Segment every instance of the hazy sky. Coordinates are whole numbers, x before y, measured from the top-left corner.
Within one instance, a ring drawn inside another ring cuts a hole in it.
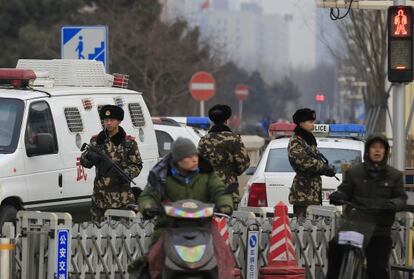
[[[316,47],[317,43],[316,34],[316,6],[315,1],[311,0],[257,0],[258,2],[262,3],[264,12],[270,14],[281,14],[283,15],[288,14],[293,16],[293,20],[291,23],[289,35],[290,36],[289,41],[290,48],[289,57],[291,62],[291,66],[296,67],[311,67],[315,65],[316,61]],[[243,1],[248,2],[250,1],[255,2],[256,0]]]

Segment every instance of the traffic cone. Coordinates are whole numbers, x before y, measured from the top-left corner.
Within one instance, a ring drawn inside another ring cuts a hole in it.
[[[228,222],[226,218],[222,217],[214,217],[213,219],[213,223],[216,228],[223,239],[231,254],[233,253],[229,242]],[[239,268],[235,267],[233,272],[234,276],[234,279],[240,279],[241,277],[241,272]]]
[[[274,219],[272,228],[272,232],[269,245],[270,245],[268,256],[268,265],[260,269],[260,278],[263,279],[305,279],[305,269],[297,266],[296,255],[294,246],[292,242],[292,234],[290,229],[287,206],[283,202],[279,202],[274,208]]]
[[[230,247],[229,240],[229,235],[228,228],[227,219],[223,217],[214,217],[213,219],[213,223],[216,227],[223,239],[226,244],[226,245]]]

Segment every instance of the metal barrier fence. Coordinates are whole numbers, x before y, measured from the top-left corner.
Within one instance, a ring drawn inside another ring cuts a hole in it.
[[[13,278],[55,278],[59,279],[70,278],[112,278],[135,278],[127,273],[127,267],[130,262],[148,251],[154,227],[153,221],[144,220],[132,212],[116,210],[107,210],[106,215],[106,221],[99,226],[91,223],[72,224],[71,216],[66,213],[55,213],[20,211],[16,228],[10,223],[6,223],[3,229],[3,236],[9,238],[16,247],[13,258]],[[328,243],[335,234],[339,215],[335,208],[319,207],[311,207],[308,218],[304,220],[291,219],[291,228],[296,249],[298,263],[307,269],[307,278],[312,279],[324,278],[327,270],[327,251]],[[250,212],[236,211],[228,223],[229,242],[234,254],[237,266],[241,269],[242,278],[257,278],[260,267],[268,265],[267,255],[271,245],[270,241],[273,219],[262,215],[256,216]],[[409,213],[402,213],[397,215],[397,219],[392,231],[393,247],[391,258],[392,265],[399,267],[412,267],[412,239],[413,215]],[[250,258],[248,235],[257,231],[258,240],[258,252],[255,260]],[[409,278],[401,271],[394,271],[393,278]]]

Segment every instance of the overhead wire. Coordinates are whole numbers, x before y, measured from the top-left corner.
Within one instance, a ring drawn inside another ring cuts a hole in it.
[[[349,2],[349,6],[348,6],[347,10],[344,15],[341,16],[340,13],[340,9],[338,8],[331,8],[330,11],[330,19],[334,21],[336,20],[340,20],[346,17],[349,13],[352,7],[352,4],[354,0],[350,0]]]

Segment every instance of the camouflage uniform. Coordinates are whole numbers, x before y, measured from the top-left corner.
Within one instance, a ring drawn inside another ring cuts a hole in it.
[[[316,146],[310,145],[302,138],[294,133],[289,142],[288,149],[288,155],[290,163],[296,174],[292,184],[289,196],[289,201],[291,204],[304,206],[313,205],[320,205],[322,202],[322,185],[321,176],[328,167],[324,161],[318,156],[319,152]]]
[[[106,209],[118,209],[123,208],[129,204],[135,203],[135,198],[130,186],[130,183],[122,179],[119,175],[110,174],[101,174],[99,165],[96,169],[96,176],[94,182],[94,186],[92,198],[92,205],[91,209],[92,221],[101,222],[103,218]],[[96,147],[105,154],[123,170],[129,177],[134,178],[138,176],[142,168],[142,162],[137,143],[134,137],[127,136],[123,129],[119,126],[119,132],[108,140],[105,132],[103,131],[99,134],[91,138],[90,145]],[[81,154],[81,164],[85,167],[90,168],[94,165],[87,158],[88,150]]]
[[[213,167],[216,173],[226,186],[231,184],[237,182],[237,176],[241,175],[250,165],[250,159],[240,136],[230,131],[210,132],[207,135],[201,138],[199,143],[198,150],[200,155],[208,160]],[[238,202],[238,190],[233,197],[236,205]]]

